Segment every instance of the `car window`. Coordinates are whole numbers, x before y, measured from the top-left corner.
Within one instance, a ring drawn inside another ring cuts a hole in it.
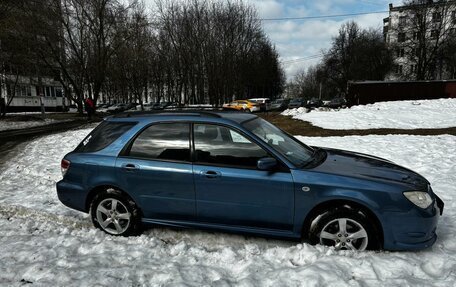
[[[243,126],[265,142],[267,143],[278,152],[284,156],[294,164],[299,167],[304,165],[311,161],[314,153],[313,149],[299,142],[282,131],[270,123],[260,118],[256,118],[243,124]]]
[[[223,165],[251,168],[256,168],[258,159],[265,157],[268,157],[268,153],[260,147],[236,131],[222,126],[206,124],[195,124],[194,129],[194,138],[196,161],[200,163],[218,164]]]
[[[114,122],[104,121],[96,127],[78,146],[75,150],[77,152],[95,152],[101,150],[105,148],[112,143],[123,134],[136,124],[136,122]]]
[[[144,130],[134,141],[127,153],[128,156],[140,158],[165,160],[190,161],[190,144],[189,135],[190,133],[189,124],[185,123],[162,123],[153,125]]]

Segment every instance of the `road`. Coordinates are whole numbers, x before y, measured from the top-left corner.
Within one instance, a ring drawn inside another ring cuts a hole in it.
[[[83,120],[74,120],[76,121],[62,122],[56,123],[43,126],[39,126],[25,129],[13,130],[9,130],[0,132],[0,169],[7,160],[11,158],[16,150],[21,150],[16,148],[17,147],[23,145],[32,140],[44,135],[61,132],[69,130],[82,128],[88,123]]]

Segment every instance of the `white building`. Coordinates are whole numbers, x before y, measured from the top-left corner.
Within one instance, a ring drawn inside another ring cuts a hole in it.
[[[433,79],[444,79],[453,78],[455,74],[449,76],[439,48],[451,37],[456,36],[455,29],[456,25],[456,1],[434,1],[430,0],[424,1],[422,0],[410,5],[394,7],[392,3],[389,6],[389,17],[383,20],[383,31],[385,40],[394,50],[394,56],[395,68],[392,73],[388,76],[386,80],[414,79],[418,73],[423,72],[424,61],[432,62],[433,68]]]
[[[60,83],[54,79],[49,77],[33,77],[19,76],[0,74],[0,104],[5,104],[12,100],[7,110],[8,112],[31,111],[41,111],[41,104],[43,104],[46,111],[60,111],[64,109],[65,103],[63,89]]]

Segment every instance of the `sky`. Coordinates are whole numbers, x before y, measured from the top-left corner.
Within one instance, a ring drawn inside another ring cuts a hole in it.
[[[298,72],[318,63],[321,59],[321,53],[329,48],[331,44],[331,40],[337,33],[342,24],[348,21],[353,20],[358,23],[361,27],[366,28],[382,29],[383,23],[383,18],[388,17],[388,12],[384,13],[344,17],[301,20],[269,21],[263,21],[263,27],[270,40],[276,47],[279,53],[282,65],[289,80]],[[367,12],[388,11],[388,4],[392,2],[394,6],[399,6],[403,0],[318,0],[314,1],[306,0],[288,0],[284,1],[274,0],[249,0],[246,2],[250,3],[256,7],[261,18],[277,18],[300,17],[362,13]]]
[[[268,21],[263,20],[262,24],[266,34],[279,52],[280,58],[288,80],[292,79],[295,74],[317,63],[321,58],[322,51],[327,50],[331,44],[331,40],[337,33],[342,24],[353,19],[363,28],[383,29],[383,18],[388,16],[388,12],[376,14],[331,18],[300,20]],[[277,18],[301,17],[348,14],[382,11],[388,11],[388,4],[392,2],[395,7],[401,4],[403,0],[288,0],[243,0],[256,7],[260,18],[264,19]],[[150,4],[154,0],[146,0],[146,4]]]

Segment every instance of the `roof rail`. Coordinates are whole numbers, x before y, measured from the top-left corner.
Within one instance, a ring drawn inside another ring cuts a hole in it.
[[[218,111],[198,110],[160,110],[158,111],[144,111],[124,112],[120,113],[113,116],[115,118],[136,117],[159,116],[206,116],[218,118],[222,118],[221,117],[217,112]]]

